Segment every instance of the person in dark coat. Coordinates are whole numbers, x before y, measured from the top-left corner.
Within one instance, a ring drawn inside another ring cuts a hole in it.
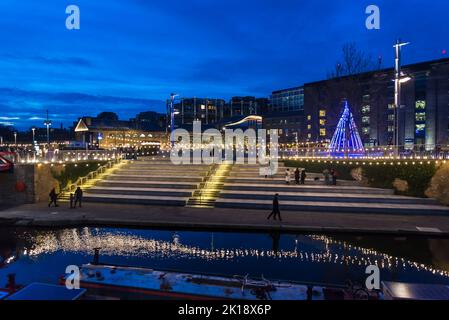
[[[82,206],[82,202],[83,192],[81,188],[79,187],[78,186],[75,192],[75,198],[74,207],[76,208],[77,203],[79,203],[79,207],[81,208]]]
[[[74,194],[72,193],[70,193],[70,198],[69,196],[70,202],[70,209],[73,209],[74,207]]]
[[[58,195],[55,190],[55,188],[53,188],[49,194],[49,198],[50,200],[48,206],[48,207],[52,207],[51,206],[53,203],[55,207],[58,207],[57,203],[57,199]]]
[[[273,201],[273,209],[269,216],[267,217],[268,221],[272,216],[275,221],[276,219],[277,215],[278,216],[280,221],[282,221],[282,220],[279,207],[279,201],[278,199],[279,195],[277,194],[275,194]]]
[[[336,186],[337,184],[337,182],[338,174],[336,170],[332,169],[331,173],[332,179],[332,185]]]
[[[305,183],[306,175],[307,177],[306,172],[304,168],[301,172],[301,178],[300,176],[301,180],[301,185],[304,185]]]
[[[298,167],[295,171],[294,176],[295,174],[295,182],[298,186],[300,182],[300,171]]]

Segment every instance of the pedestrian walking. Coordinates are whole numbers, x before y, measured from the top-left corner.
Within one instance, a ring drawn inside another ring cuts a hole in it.
[[[332,177],[332,185],[336,186],[337,184],[338,173],[337,171],[333,169],[331,173]]]
[[[325,183],[325,185],[330,185],[330,171],[327,169],[326,168],[323,172],[324,179]]]
[[[82,206],[82,202],[83,192],[81,188],[79,187],[78,187],[75,192],[75,197],[74,208],[75,206],[75,209],[78,202],[80,209]]]
[[[299,185],[300,181],[300,172],[299,168],[296,168],[294,175],[295,177],[295,181],[296,185]]]
[[[301,185],[304,185],[305,184],[305,180],[307,176],[305,169],[304,168],[301,172]]]
[[[279,198],[278,200],[279,194],[275,194],[273,201],[273,206],[272,211],[268,217],[267,218],[268,221],[272,216],[275,221],[277,216],[278,217],[281,222],[282,220],[279,207]]]
[[[49,194],[49,201],[50,199],[48,206],[49,207],[51,207],[52,204],[54,204],[54,207],[58,207],[57,203],[57,199],[58,195],[56,192],[55,188],[52,188],[52,189]]]
[[[73,206],[74,202],[74,194],[72,193],[70,193],[70,209],[73,209],[74,208],[74,204]]]
[[[286,169],[285,174],[285,178],[286,184],[290,184],[291,178],[291,174],[289,169]]]

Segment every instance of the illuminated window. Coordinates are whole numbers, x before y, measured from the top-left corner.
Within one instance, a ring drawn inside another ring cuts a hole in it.
[[[370,133],[370,128],[369,127],[366,127],[362,128],[362,131],[364,135],[369,135]]]
[[[395,131],[395,127],[393,126],[388,126],[388,132],[394,132]]]
[[[417,103],[416,104],[415,108],[418,110],[424,110],[426,107],[426,101],[419,100],[415,102]]]
[[[367,124],[371,123],[370,122],[370,117],[369,116],[366,116],[362,117],[362,123]]]
[[[422,122],[426,121],[426,113],[416,113],[415,116],[416,121],[418,122]]]
[[[388,114],[388,121],[394,121],[395,119],[395,115],[394,114],[390,114],[389,116]]]
[[[313,127],[309,124],[307,127],[308,130],[311,130],[312,128]]]
[[[311,115],[308,115],[307,118],[308,121],[311,121],[312,118]]]
[[[311,140],[312,135],[310,133],[307,135],[309,140],[310,138]]]
[[[320,136],[326,136],[326,129],[322,128],[321,130],[320,128]]]
[[[395,105],[393,104],[388,104],[388,109],[390,109],[390,110],[395,108]]]
[[[416,132],[418,133],[424,131],[426,126],[425,124],[417,124],[416,127]]]
[[[326,115],[326,110],[320,110],[319,113],[320,118],[321,117],[325,117]]]
[[[205,105],[201,105],[201,110],[205,110],[206,106]]]
[[[324,119],[320,119],[319,122],[320,126],[325,126],[326,124],[326,120]]]
[[[364,105],[366,106],[362,106],[362,112],[363,114],[370,113],[371,110],[370,105]]]

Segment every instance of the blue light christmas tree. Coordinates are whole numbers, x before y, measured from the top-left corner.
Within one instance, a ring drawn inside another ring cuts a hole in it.
[[[365,150],[356,126],[353,116],[352,112],[350,110],[349,105],[347,101],[345,101],[343,112],[336,129],[330,144],[329,149],[330,154],[335,156],[342,155],[352,156],[359,155],[359,156],[364,154]]]

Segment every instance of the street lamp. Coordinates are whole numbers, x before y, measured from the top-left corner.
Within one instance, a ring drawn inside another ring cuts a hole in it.
[[[394,119],[395,124],[394,139],[396,157],[399,157],[399,110],[401,107],[401,84],[402,84],[412,79],[409,77],[403,77],[401,70],[401,48],[411,43],[407,42],[402,42],[398,39],[396,43],[393,47],[395,48],[395,89],[394,100],[395,98],[394,105],[395,103],[394,114],[395,118]]]
[[[35,161],[36,157],[36,155],[35,151],[36,153],[35,146],[35,132],[36,128],[34,127],[30,130],[32,130],[32,141],[33,157]]]
[[[50,136],[49,138],[50,131],[49,129],[52,124],[52,122],[53,121],[49,120],[48,110],[45,112],[47,113],[47,117],[45,121],[44,122],[45,127],[46,125],[47,131],[47,149],[49,149],[50,145]]]
[[[14,132],[15,147],[17,150],[17,132]]]
[[[178,94],[172,93],[171,92],[170,99],[170,131],[171,129],[170,137],[171,145],[173,149],[175,141],[174,136],[174,127],[175,121],[174,117],[175,117],[174,105],[174,101],[177,96],[179,96]]]

